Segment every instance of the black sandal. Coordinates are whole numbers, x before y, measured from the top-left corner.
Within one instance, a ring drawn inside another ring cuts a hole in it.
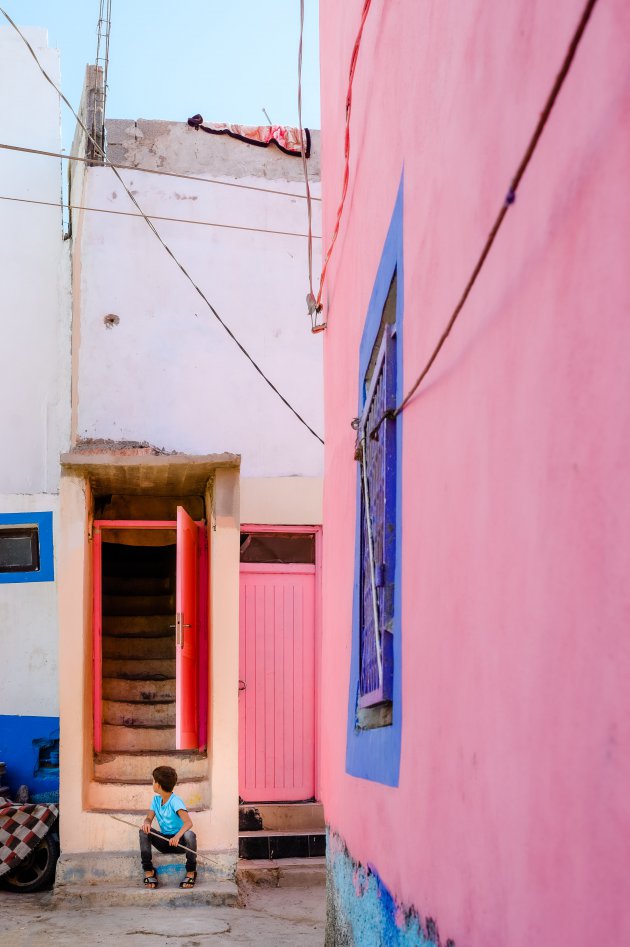
[[[149,875],[144,877],[144,886],[145,886],[151,889],[154,889],[158,888],[158,878],[156,873],[154,869],[153,875]]]
[[[191,875],[186,875],[184,879],[180,882],[179,887],[185,889],[189,889],[194,888],[197,876],[197,870]]]

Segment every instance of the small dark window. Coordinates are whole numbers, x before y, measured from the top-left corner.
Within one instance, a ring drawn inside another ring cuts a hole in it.
[[[29,572],[39,571],[40,567],[39,534],[38,526],[34,525],[0,527],[0,573]]]
[[[303,533],[294,534],[290,533],[265,533],[261,532],[249,533],[241,533],[241,562],[258,563],[307,564],[315,564],[315,538],[313,534]]]

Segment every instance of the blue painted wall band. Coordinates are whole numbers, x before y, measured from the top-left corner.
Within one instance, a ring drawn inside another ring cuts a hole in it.
[[[9,513],[0,513],[0,526],[23,526],[31,524],[37,525],[38,529],[40,561],[40,566],[37,571],[27,572],[0,572],[0,584],[39,582],[54,581],[53,517],[52,511],[43,512]]]
[[[393,655],[394,664],[393,675],[392,725],[373,729],[359,729],[356,724],[359,680],[360,638],[360,598],[361,552],[360,543],[361,487],[359,471],[357,471],[356,504],[357,513],[356,522],[351,666],[347,729],[346,773],[397,787],[399,778],[403,706],[401,665],[402,661],[401,620],[402,594],[401,590],[402,554],[402,415],[397,416],[396,538]],[[397,278],[396,321],[397,343],[397,404],[403,397],[403,324],[404,302],[403,245],[403,175],[400,185],[367,313],[360,347],[359,368],[359,417],[363,408],[365,375],[381,323],[383,311],[394,274]]]

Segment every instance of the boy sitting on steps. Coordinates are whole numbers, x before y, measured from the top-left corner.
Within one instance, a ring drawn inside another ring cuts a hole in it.
[[[144,885],[150,889],[158,888],[158,878],[152,862],[152,845],[161,853],[182,853],[186,855],[186,875],[180,884],[180,888],[193,888],[196,880],[196,836],[192,830],[192,823],[185,804],[180,797],[174,794],[173,790],[177,782],[177,772],[170,766],[158,766],[152,772],[154,797],[139,833],[141,860],[145,872]],[[167,837],[163,839],[149,834],[154,817],[157,818],[160,833]],[[193,852],[180,847],[180,842]]]

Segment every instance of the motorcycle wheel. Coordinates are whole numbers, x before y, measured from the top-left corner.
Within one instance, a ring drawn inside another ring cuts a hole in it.
[[[54,879],[56,864],[60,853],[58,838],[53,833],[49,832],[40,843],[20,865],[14,871],[0,879],[0,883],[5,889],[21,893],[32,893],[50,887]]]

